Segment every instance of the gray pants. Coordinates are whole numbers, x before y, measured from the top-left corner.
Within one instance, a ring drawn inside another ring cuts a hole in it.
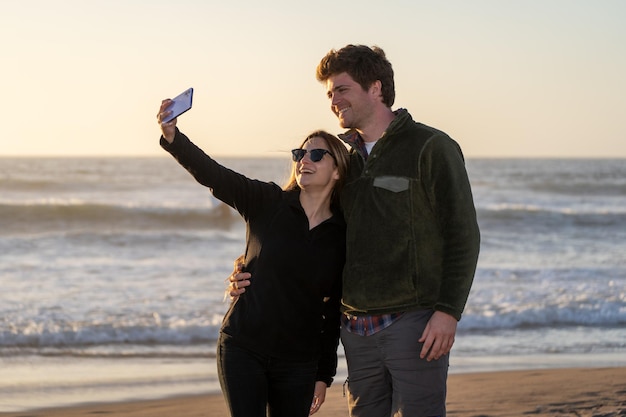
[[[346,355],[349,376],[348,389],[349,394],[348,398],[351,417],[426,417],[445,416],[446,387],[448,368],[448,355],[429,362],[419,357],[422,346],[418,341],[429,319],[433,315],[433,310],[420,310],[406,313],[388,328],[369,336],[360,336],[341,329],[341,337]]]

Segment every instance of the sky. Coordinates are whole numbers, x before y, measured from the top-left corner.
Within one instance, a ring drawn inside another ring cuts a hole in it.
[[[330,109],[325,87],[315,79],[315,68],[327,51],[351,44],[377,45],[384,50],[395,71],[396,101],[392,109],[407,108],[415,120],[445,131],[460,144],[466,157],[626,157],[626,1],[618,0],[414,0],[360,1],[226,0],[1,0],[0,33],[2,40],[2,63],[0,112],[3,116],[0,156],[164,156],[158,142],[160,131],[155,117],[162,99],[173,97],[187,88],[194,87],[194,107],[178,119],[178,127],[211,156],[282,156],[313,130],[342,131]]]

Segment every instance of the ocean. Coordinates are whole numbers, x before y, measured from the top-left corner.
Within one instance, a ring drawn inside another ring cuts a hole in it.
[[[239,215],[219,202],[172,159],[166,156],[150,158],[0,158],[0,412],[82,403],[142,399],[220,391],[215,368],[215,341],[228,303],[223,294],[233,261],[244,249],[245,229]],[[481,252],[475,280],[451,356],[450,373],[572,366],[626,366],[626,159],[472,159],[467,160],[482,237]],[[284,184],[290,162],[287,154],[284,158],[217,158],[221,163],[254,178]],[[342,347],[336,383],[343,383],[346,373]]]

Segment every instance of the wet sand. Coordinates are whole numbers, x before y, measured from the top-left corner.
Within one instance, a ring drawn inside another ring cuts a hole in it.
[[[448,417],[504,417],[537,416],[564,417],[568,416],[585,417],[613,417],[626,416],[626,367],[607,368],[575,368],[455,374],[449,376]],[[229,417],[222,396],[218,394],[105,404],[94,404],[54,409],[7,413],[0,413],[0,416],[23,417],[67,417],[105,415],[131,417]],[[326,402],[316,416],[323,417],[348,417],[346,400],[342,395],[342,386],[339,381],[329,389]]]

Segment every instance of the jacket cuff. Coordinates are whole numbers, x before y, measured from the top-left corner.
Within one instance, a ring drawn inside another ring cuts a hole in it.
[[[327,387],[330,387],[334,379],[332,376],[324,375],[317,375],[316,377],[316,381],[321,381],[325,383]]]
[[[449,315],[453,317],[458,321],[460,321],[461,317],[461,313],[454,309],[444,305],[438,304],[437,303],[434,307],[435,312],[436,311],[440,311]]]

